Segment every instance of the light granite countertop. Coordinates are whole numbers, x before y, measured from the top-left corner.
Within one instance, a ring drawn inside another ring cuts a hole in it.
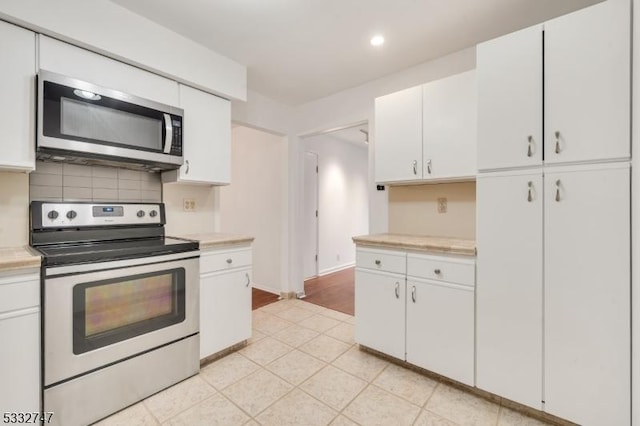
[[[22,247],[0,248],[0,272],[24,269],[39,268],[41,264],[41,256],[27,246]]]
[[[376,234],[359,236],[353,237],[353,241],[359,246],[413,250],[420,251],[438,253],[472,256],[476,256],[476,240],[414,235],[395,234],[385,233],[383,234]]]
[[[250,243],[255,239],[252,237],[242,235],[225,233],[195,233],[193,234],[184,234],[170,235],[173,237],[194,241],[198,241],[200,249],[212,248],[217,247],[231,245],[237,245]]]

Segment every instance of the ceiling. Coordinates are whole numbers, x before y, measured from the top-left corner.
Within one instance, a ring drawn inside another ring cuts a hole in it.
[[[246,66],[248,70],[248,85],[250,89],[289,105],[302,104],[474,45],[480,42],[601,1],[595,0],[303,0],[110,0]],[[387,41],[380,47],[372,47],[368,41],[376,33],[383,33]]]

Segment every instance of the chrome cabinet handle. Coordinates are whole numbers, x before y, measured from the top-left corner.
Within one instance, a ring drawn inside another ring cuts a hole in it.
[[[555,133],[555,153],[558,154],[559,154],[561,150],[560,147],[560,133],[561,132],[557,131]]]
[[[378,266],[382,265],[381,264],[381,261],[379,260],[375,260],[375,264]]]
[[[555,183],[556,187],[556,191],[555,200],[556,202],[560,202],[561,198],[560,197],[560,188],[561,182],[558,178]]]
[[[533,138],[530,134],[527,139],[528,139],[528,144],[527,155],[528,157],[532,157],[533,153]]]
[[[230,258],[226,259],[226,263],[229,264],[233,263],[232,262],[232,260],[233,259]]]
[[[250,278],[248,273],[245,273],[246,278],[247,280],[246,287],[249,287],[250,283]]]
[[[533,183],[532,181],[528,181],[528,193],[527,200],[528,202],[532,202],[533,200],[532,189],[533,191]]]
[[[411,295],[413,303],[417,302],[416,301],[416,287],[414,286],[412,287],[412,291]]]
[[[441,270],[439,269],[435,269],[434,272],[436,275],[440,275],[441,274]]]
[[[432,172],[432,161],[430,158],[427,162],[427,168],[428,174],[431,174]]]
[[[189,160],[185,160],[186,170],[185,169],[185,174],[188,174],[189,172]]]
[[[400,296],[399,287],[399,282],[396,282],[395,285],[395,295],[398,300]]]
[[[416,175],[417,175],[417,160],[414,160],[413,163],[413,174]]]

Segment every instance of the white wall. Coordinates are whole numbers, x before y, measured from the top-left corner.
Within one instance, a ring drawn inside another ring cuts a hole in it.
[[[253,245],[253,280],[256,287],[279,294],[283,291],[282,266],[286,261],[283,248],[286,243],[285,234],[286,224],[283,220],[287,207],[286,193],[287,189],[286,156],[287,151],[286,140],[283,136],[279,136],[242,126],[232,128],[232,150],[231,185],[220,188],[220,229],[224,232],[236,233],[255,237]]]
[[[632,180],[631,184],[632,194],[632,224],[632,281],[631,285],[632,303],[632,417],[632,425],[640,425],[640,0],[633,0],[633,38],[632,43],[633,49],[632,56],[633,62],[632,67],[633,71],[632,82],[633,91],[632,96]]]
[[[237,63],[120,6],[107,0],[1,0],[0,5],[0,18],[53,37],[137,66],[209,92],[215,93],[227,98],[246,99],[246,67]]]
[[[368,183],[368,150],[366,145],[358,146],[328,134],[304,138],[304,150],[318,153],[318,199],[319,215],[318,266],[319,276],[355,265],[355,245],[352,241],[352,236],[367,234],[369,226]]]
[[[29,219],[29,181],[27,173],[0,172],[0,247],[14,247],[28,245]]]

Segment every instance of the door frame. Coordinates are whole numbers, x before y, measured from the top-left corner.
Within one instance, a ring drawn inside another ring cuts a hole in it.
[[[319,161],[319,156],[317,152],[305,150],[303,155],[305,156],[303,164],[304,183],[305,189],[307,185],[307,160],[310,156],[315,157],[315,176],[314,180],[315,192],[315,200],[313,200],[315,206],[316,214],[314,234],[315,234],[315,262],[313,275],[303,277],[305,281],[319,276],[319,177],[318,173]],[[306,213],[307,203],[311,201],[305,190],[303,200],[304,206],[304,210]],[[303,263],[303,272],[305,272],[304,261]],[[302,274],[306,276],[306,273]],[[306,243],[305,248],[306,250]]]

